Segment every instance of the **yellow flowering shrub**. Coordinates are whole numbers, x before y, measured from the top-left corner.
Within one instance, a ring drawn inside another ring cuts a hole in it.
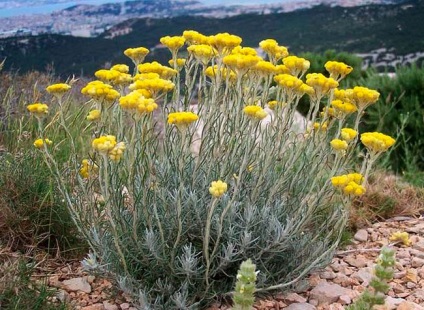
[[[241,46],[242,38],[228,33],[206,35],[188,29],[180,36],[165,36],[159,41],[169,49],[172,59],[169,67],[154,61],[144,62],[149,50],[143,47],[126,49],[123,53],[132,60],[133,65],[119,64],[97,71],[94,79],[82,88],[81,92],[88,100],[75,104],[70,95],[59,100],[61,104],[48,107],[41,104],[28,107],[29,112],[37,116],[37,141],[33,144],[43,153],[78,229],[90,245],[92,252],[82,265],[87,269],[110,274],[141,308],[203,308],[216,294],[225,294],[234,289],[235,279],[229,278],[247,253],[260,272],[256,277],[258,293],[283,288],[329,262],[337,246],[346,223],[350,201],[364,194],[373,164],[382,153],[393,145],[393,139],[381,133],[359,133],[359,121],[366,107],[378,99],[378,92],[366,88],[340,89],[338,84],[351,69],[342,63],[330,62],[325,65],[330,74],[305,73],[310,67],[309,60],[289,54],[288,49],[271,38],[257,43],[264,53],[260,53],[253,47]],[[360,140],[366,146],[363,167],[357,173],[351,161]],[[302,97],[308,98],[310,105],[306,117],[301,117],[296,109]],[[52,132],[60,134],[61,142],[54,137],[56,147],[45,147]],[[70,152],[62,151],[66,145]]]

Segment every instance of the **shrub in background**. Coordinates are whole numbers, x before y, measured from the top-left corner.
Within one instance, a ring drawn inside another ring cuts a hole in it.
[[[125,290],[135,298],[140,308],[188,309],[198,307],[217,295],[231,292],[236,280],[228,275],[235,275],[242,261],[250,257],[259,270],[256,292],[279,289],[292,285],[315,269],[328,263],[340,239],[347,220],[347,206],[351,198],[364,194],[366,181],[375,160],[395,142],[390,136],[373,132],[360,134],[361,140],[368,150],[360,173],[356,173],[350,165],[358,135],[357,128],[364,109],[378,99],[377,91],[359,87],[348,91],[336,90],[338,82],[353,69],[340,62],[325,63],[331,78],[320,74],[309,74],[302,80],[310,64],[306,59],[288,55],[288,50],[270,38],[259,44],[267,54],[269,61],[261,59],[254,49],[240,47],[241,38],[225,33],[207,37],[194,31],[187,31],[181,36],[161,38],[161,42],[171,50],[171,67],[142,62],[149,51],[142,47],[124,50],[136,66],[134,75],[129,74],[128,66],[119,64],[96,72],[98,80],[88,83],[81,92],[91,99],[72,114],[69,107],[75,105],[67,94],[69,84],[55,84],[46,89],[55,97],[55,105],[37,103],[27,106],[39,127],[34,145],[43,154],[61,193],[81,234],[90,245],[93,252],[84,262],[84,267],[111,273]],[[302,129],[294,129],[293,123],[300,98],[305,95],[310,96],[310,105]],[[51,132],[64,133],[62,141],[51,138]],[[353,118],[354,128],[344,128],[348,118]],[[187,43],[187,59],[178,58]],[[63,157],[62,148],[70,150],[66,161]],[[326,109],[320,111],[321,102],[326,102]],[[271,91],[273,81],[278,86]]]

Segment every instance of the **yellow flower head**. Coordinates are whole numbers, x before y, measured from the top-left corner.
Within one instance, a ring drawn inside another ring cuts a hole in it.
[[[192,30],[187,30],[183,32],[183,36],[188,44],[190,45],[207,44],[205,45],[209,44],[209,37],[206,36],[196,31]]]
[[[138,72],[141,73],[155,73],[159,74],[159,77],[163,79],[170,79],[177,74],[177,71],[169,67],[161,65],[161,64],[155,61],[154,61],[150,63],[144,63],[137,66]]]
[[[369,151],[377,153],[386,151],[395,143],[395,139],[387,135],[377,132],[367,132],[362,134],[361,135],[361,142],[366,146]]]
[[[258,62],[262,60],[259,56],[248,55],[236,54],[230,54],[232,55],[228,55],[223,58],[223,63],[236,72],[236,74],[240,76],[247,72],[249,69],[254,67]]]
[[[327,131],[328,127],[328,123],[326,120],[325,122],[319,123],[320,122],[315,122],[313,125],[314,130],[317,131],[323,132]]]
[[[351,141],[356,138],[357,134],[358,134],[357,131],[351,128],[342,128],[341,131],[341,138],[345,141],[349,143]]]
[[[92,81],[87,84],[83,89],[82,87],[81,93],[101,103],[103,102],[112,103],[120,96],[119,92],[114,89],[111,85],[103,83],[104,82],[98,81]]]
[[[328,61],[325,65],[325,69],[330,73],[330,77],[331,77],[336,80],[342,79],[343,78],[351,72],[352,72],[353,68],[349,66],[342,62],[332,61]]]
[[[132,79],[131,75],[127,73],[123,73],[117,70],[109,69],[111,70],[102,69],[95,72],[95,76],[100,80],[114,85],[125,85],[131,83]]]
[[[94,109],[95,110],[91,110],[88,114],[86,118],[89,121],[95,121],[99,119],[100,119],[101,115],[101,111],[100,110]]]
[[[168,124],[173,124],[179,126],[187,126],[192,123],[198,120],[198,115],[192,112],[173,112],[168,115]]]
[[[80,176],[85,179],[87,179],[96,175],[98,171],[98,166],[89,160],[87,159],[83,159],[82,162],[81,167],[79,171]]]
[[[67,92],[71,89],[71,86],[65,83],[57,83],[59,84],[54,84],[47,87],[46,90],[49,93],[59,98],[61,97]]]
[[[218,54],[217,53],[212,46],[204,44],[195,44],[197,45],[192,45],[187,48],[187,51],[195,57],[197,61],[203,64],[203,65],[207,65],[214,55]]]
[[[257,120],[261,120],[265,118],[268,114],[267,113],[262,107],[255,105],[247,105],[243,110],[244,113],[248,116],[252,118]]]
[[[360,196],[364,194],[366,190],[364,186],[361,185],[364,180],[363,176],[361,174],[357,173],[351,173],[351,174],[336,176],[331,178],[332,185],[337,188],[340,188],[343,192],[344,194],[349,195]]]
[[[390,236],[389,240],[391,241],[398,242],[402,242],[402,244],[406,246],[410,246],[412,242],[411,241],[409,238],[409,234],[407,232],[403,232],[397,231]]]
[[[136,66],[144,61],[145,58],[149,51],[147,48],[142,47],[138,47],[136,48],[129,48],[124,51],[124,54],[131,59]]]
[[[111,67],[111,70],[117,71],[123,73],[127,73],[129,72],[129,68],[128,65],[122,64],[116,64]]]
[[[279,46],[279,45],[276,40],[272,39],[267,39],[260,42],[259,45],[263,51],[267,53],[270,60],[274,63],[283,58],[287,57],[289,53],[288,52],[287,48],[283,46]]]
[[[124,151],[125,151],[126,147],[124,142],[120,142],[116,144],[115,147],[108,152],[108,155],[111,160],[116,162],[120,161]]]
[[[337,151],[343,151],[347,149],[348,147],[348,143],[346,141],[338,139],[333,139],[330,143],[332,148]]]
[[[209,43],[212,47],[216,49],[219,55],[223,56],[229,54],[235,47],[240,45],[243,39],[238,36],[227,33],[219,33],[210,37],[209,38]]]
[[[223,196],[227,191],[228,187],[227,183],[224,182],[220,180],[215,181],[211,182],[211,186],[209,187],[209,191],[211,195],[215,198],[219,198]]]
[[[40,149],[44,147],[44,144],[49,145],[51,145],[53,142],[50,140],[46,138],[46,139],[42,140],[44,139],[39,139],[35,140],[33,144],[36,148]]]
[[[253,68],[256,73],[260,76],[263,77],[270,76],[276,73],[276,68],[272,63],[267,61],[262,60],[258,62],[257,62],[254,68]]]
[[[176,52],[183,46],[185,42],[185,38],[182,36],[165,36],[160,39],[160,42],[164,45],[172,52]]]
[[[219,73],[223,80],[227,79],[227,78],[231,81],[235,80],[236,78],[236,74],[231,70],[227,68],[223,67],[222,66],[219,72],[218,70],[218,66],[216,65],[212,66],[210,66],[205,69],[205,75],[213,80],[214,80]]]
[[[35,103],[27,106],[27,110],[32,114],[33,114],[37,117],[42,117],[48,114],[48,107],[46,104],[40,103]]]
[[[372,104],[378,101],[380,93],[376,91],[365,87],[364,87],[357,86],[353,88],[353,91],[351,95],[354,102],[358,108],[359,109],[363,109]]]
[[[154,78],[152,79],[141,79],[137,80],[129,86],[130,91],[131,90],[136,90],[140,91],[141,90],[148,91],[151,95],[153,98],[159,92],[168,92],[174,89],[175,85],[175,84],[168,80],[163,79],[159,78]]]
[[[258,56],[257,53],[257,52],[254,48],[248,47],[236,46],[231,52],[231,54],[236,55],[245,55]]]
[[[331,103],[332,107],[338,111],[342,116],[347,115],[353,113],[357,111],[357,107],[353,104],[348,101],[344,101],[337,99],[338,100],[333,100]]]
[[[324,74],[316,73],[306,74],[306,84],[314,88],[315,92],[318,97],[320,97],[327,94],[330,90],[335,89],[339,85],[337,81],[332,78],[328,78],[323,75]]]
[[[310,62],[307,60],[303,58],[295,56],[288,56],[283,59],[283,63],[285,66],[293,76],[297,76],[297,77],[307,71],[310,67]]]
[[[278,107],[276,106],[284,106],[284,104],[275,100],[271,100],[273,101],[270,101],[267,103],[269,108],[272,110],[274,110]]]
[[[97,138],[92,141],[92,145],[93,149],[94,149],[99,152],[99,153],[106,154],[111,151],[115,147],[117,143],[116,141],[116,137],[112,135],[108,135],[104,136],[101,136]]]

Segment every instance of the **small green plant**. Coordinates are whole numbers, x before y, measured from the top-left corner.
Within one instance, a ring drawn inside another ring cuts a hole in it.
[[[233,297],[234,305],[233,310],[249,310],[253,309],[253,305],[255,300],[254,294],[255,290],[255,285],[257,276],[256,267],[249,258],[247,261],[243,261],[237,274],[237,279],[235,287],[235,292],[233,293]]]
[[[372,309],[374,305],[383,305],[385,301],[386,294],[390,288],[389,281],[393,279],[394,272],[393,268],[395,264],[395,251],[387,247],[383,247],[379,256],[376,266],[374,267],[374,271],[375,277],[373,277],[370,283],[371,289],[367,289],[354,303],[347,308],[347,310],[367,310]]]

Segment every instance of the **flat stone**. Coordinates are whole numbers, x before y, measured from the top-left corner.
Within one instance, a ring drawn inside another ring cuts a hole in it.
[[[103,304],[105,310],[119,310],[118,306],[110,303],[106,301],[104,301]]]
[[[124,303],[120,305],[120,307],[122,310],[126,310],[130,308],[130,305],[128,303]]]
[[[337,277],[336,273],[335,273],[331,271],[325,271],[321,273],[320,274],[320,278],[330,280],[331,280]]]
[[[411,266],[414,268],[416,268],[424,266],[424,259],[418,258],[419,257],[414,257],[411,261]]]
[[[366,242],[368,239],[368,234],[367,230],[363,229],[361,229],[357,231],[354,236],[354,240],[356,240],[360,242]]]
[[[352,256],[347,256],[345,259],[346,262],[353,267],[362,268],[367,266],[368,260],[362,255],[356,255],[356,257]]]
[[[81,308],[81,310],[105,310],[104,305],[100,303],[97,303],[92,305],[86,306]]]
[[[416,257],[424,259],[424,252],[420,250],[415,249],[411,249],[410,251],[410,255],[411,254]]]
[[[370,282],[373,276],[373,269],[370,267],[366,267],[368,268],[363,268],[358,270],[358,272],[354,273],[352,276],[352,278],[358,279],[362,284],[363,282],[363,286],[367,286]]]
[[[424,252],[424,242],[420,242],[413,244],[412,248],[419,251]]]
[[[316,310],[316,307],[309,303],[294,303],[285,308],[287,310]]]
[[[349,295],[351,291],[350,289],[343,288],[343,287],[337,284],[332,284],[325,282],[320,282],[315,288],[310,291],[310,298],[313,299],[318,300],[319,304],[326,303],[330,304],[336,302],[342,295]]]
[[[387,296],[385,300],[385,305],[388,310],[396,309],[401,303],[405,301],[403,298],[394,298],[390,296]]]
[[[68,293],[64,290],[58,290],[58,291],[55,296],[59,300],[63,303],[65,303],[69,302],[71,298],[70,297]]]
[[[416,284],[417,282],[418,284],[418,273],[416,269],[408,269],[405,276],[405,279]]]
[[[306,303],[307,300],[303,297],[296,293],[289,293],[284,297],[284,301],[288,304],[297,303]]]
[[[397,308],[397,310],[424,310],[424,307],[421,306],[413,302],[405,301],[404,300]]]
[[[351,297],[347,295],[341,295],[338,300],[339,303],[343,305],[347,305],[351,303],[352,301]]]
[[[81,291],[87,293],[91,293],[92,288],[91,287],[89,283],[88,283],[86,279],[79,277],[81,278],[75,278],[63,281],[63,285],[65,290],[70,291]]]

